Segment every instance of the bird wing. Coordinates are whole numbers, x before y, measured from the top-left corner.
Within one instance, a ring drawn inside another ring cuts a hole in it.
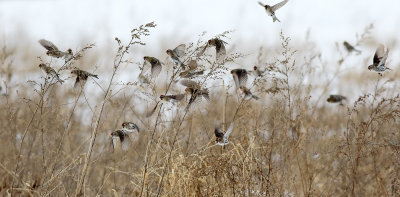
[[[225,57],[226,53],[226,50],[224,44],[222,40],[218,40],[220,41],[217,41],[216,48],[216,58],[217,62],[218,62],[222,61]]]
[[[83,85],[81,83],[80,76],[78,76],[80,75],[76,76],[76,79],[74,84],[74,88],[76,88],[78,85],[79,84]]]
[[[233,79],[235,83],[237,90],[240,86],[238,75],[237,73],[236,73],[232,75],[233,77]]]
[[[373,62],[373,63],[378,65],[381,61],[381,60],[384,55],[384,46],[381,44],[380,44],[377,49],[374,55]]]
[[[239,87],[243,87],[241,86],[245,87],[246,86],[247,78],[248,80],[247,72],[244,70],[240,70],[242,71],[238,72],[238,79]]]
[[[215,125],[215,129],[214,132],[216,137],[218,138],[222,138],[224,135],[225,134],[221,131],[220,124],[218,121]]]
[[[184,56],[185,52],[184,54],[186,46],[185,44],[180,44],[180,45],[176,47],[173,51],[178,57],[180,57]]]
[[[195,89],[199,89],[199,84],[196,82],[192,80],[186,79],[183,80],[182,79],[180,83],[185,86],[191,88]]]
[[[287,0],[285,0],[281,2],[276,4],[270,8],[274,11],[274,12],[283,6],[289,1]]]
[[[159,75],[162,69],[162,68],[161,64],[158,60],[157,63],[151,65],[151,73],[152,77],[155,77]]]
[[[227,140],[230,134],[233,130],[234,124],[234,122],[231,122],[231,123],[224,136]]]
[[[122,150],[127,151],[131,145],[131,140],[128,133],[125,133],[124,139],[123,137],[121,140],[121,144]]]
[[[387,49],[384,55],[383,54],[383,58],[382,56],[381,59],[378,65],[378,67],[384,65],[385,65],[388,55],[389,51],[389,49]]]
[[[197,57],[198,57],[202,56],[209,45],[208,46],[208,42],[197,55]]]
[[[57,47],[51,42],[47,40],[43,39],[40,39],[39,42],[43,47],[50,51],[59,51]]]

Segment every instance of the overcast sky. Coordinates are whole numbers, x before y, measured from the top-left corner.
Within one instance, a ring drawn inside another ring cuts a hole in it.
[[[193,39],[203,31],[207,31],[212,35],[220,33],[226,30],[235,30],[233,40],[250,41],[261,43],[279,42],[277,34],[281,29],[288,35],[294,38],[304,38],[304,34],[310,29],[312,38],[321,43],[328,44],[338,40],[348,39],[352,41],[356,32],[361,32],[366,25],[373,22],[376,28],[373,33],[382,42],[388,42],[393,37],[398,37],[400,30],[400,0],[291,0],[275,14],[283,23],[272,23],[272,19],[268,17],[262,7],[254,0],[201,0],[197,1],[185,0],[118,0],[79,0],[75,1],[67,0],[41,0],[23,1],[14,0],[10,1],[0,1],[0,34],[12,43],[26,37],[35,41],[43,37],[58,43],[67,42],[73,44],[79,43],[86,39],[92,42],[101,43],[115,37],[128,38],[131,28],[154,20],[158,25],[158,29],[154,33],[153,41],[157,42],[161,39],[167,39],[172,42],[178,42],[180,38]],[[275,4],[281,0],[263,1],[268,4]]]

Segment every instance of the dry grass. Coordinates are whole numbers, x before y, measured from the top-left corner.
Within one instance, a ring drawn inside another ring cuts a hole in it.
[[[371,84],[370,92],[343,106],[324,103],[333,82],[340,77],[342,66],[349,56],[342,56],[337,64],[337,69],[328,79],[321,82],[319,76],[325,72],[315,68],[319,66],[327,67],[315,49],[304,50],[291,46],[290,38],[280,35],[282,43],[273,59],[265,54],[271,52],[261,48],[257,60],[251,60],[267,71],[265,76],[256,78],[250,77],[248,84],[254,94],[260,97],[259,101],[243,99],[242,95],[235,91],[231,81],[223,80],[231,78],[227,65],[248,56],[230,52],[222,64],[215,62],[214,48],[198,59],[208,72],[197,80],[211,91],[211,102],[203,102],[186,109],[187,100],[175,105],[161,104],[152,116],[146,118],[146,111],[153,107],[160,94],[183,92],[182,86],[173,82],[180,73],[180,69],[172,69],[172,63],[166,60],[161,77],[144,88],[134,81],[121,83],[117,75],[124,71],[125,65],[131,64],[130,48],[142,46],[141,37],[149,36],[149,30],[158,31],[154,24],[150,23],[133,30],[131,40],[127,45],[116,39],[119,47],[114,62],[104,66],[113,71],[101,75],[107,82],[104,87],[96,82],[90,89],[66,87],[44,77],[10,86],[13,76],[13,50],[4,47],[0,55],[1,81],[2,90],[0,98],[0,176],[0,196],[212,196],[400,196],[400,102],[400,96],[386,84],[397,83],[372,74],[360,79],[355,83]],[[109,132],[118,128],[123,121],[132,121],[138,124],[142,131],[127,153],[119,149],[111,153]],[[214,144],[214,120],[223,121],[225,129],[234,119],[235,127],[230,138],[231,144],[223,147]],[[198,42],[187,44],[185,63],[193,59],[208,39],[201,36]],[[79,65],[80,57],[61,65],[51,65],[62,74]],[[356,43],[361,44],[373,27],[368,27]],[[86,52],[94,45],[88,45],[76,54],[84,58]],[[229,32],[216,36],[225,39]],[[96,71],[97,67],[89,67],[88,71]]]

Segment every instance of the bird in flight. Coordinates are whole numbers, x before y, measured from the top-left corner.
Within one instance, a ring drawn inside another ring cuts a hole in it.
[[[230,126],[229,127],[225,133],[224,133],[221,131],[221,127],[220,123],[216,123],[214,132],[216,137],[216,144],[219,145],[224,146],[230,143],[228,140],[229,136],[232,131],[234,126],[234,122],[231,122]]]
[[[388,55],[389,51],[388,47],[385,52],[384,47],[382,44],[377,48],[377,49],[374,55],[373,60],[373,64],[368,66],[368,69],[371,70],[378,72],[379,75],[382,76],[382,73],[387,70],[391,70],[390,68],[386,67],[386,62]]]
[[[264,7],[268,15],[272,17],[273,18],[273,22],[277,21],[280,22],[280,21],[276,16],[275,14],[276,10],[277,10],[283,6],[289,1],[287,0],[285,0],[272,6],[263,4],[264,3],[258,2],[259,4],[260,5]]]

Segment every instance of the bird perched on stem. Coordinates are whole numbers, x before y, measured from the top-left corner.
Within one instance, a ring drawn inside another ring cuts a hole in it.
[[[59,74],[52,68],[43,63],[41,63],[40,65],[39,63],[39,68],[45,72],[48,76],[48,79],[50,79],[50,77],[56,78],[58,82],[60,82],[61,85],[64,81],[59,78]]]
[[[82,86],[85,84],[89,76],[92,77],[97,78],[98,80],[98,75],[93,74],[83,70],[75,69],[71,71],[71,75],[72,74],[76,76],[76,78],[75,82],[74,87],[76,87],[78,83],[79,84]]]
[[[196,82],[191,80],[182,80],[181,83],[182,85],[186,86],[185,92],[191,95],[187,108],[189,108],[192,103],[201,101],[199,99],[202,97],[206,99],[208,101],[210,100],[209,93],[207,89],[204,89],[199,86],[201,85]]]
[[[285,0],[281,2],[274,5],[275,6],[266,5],[260,2],[258,2],[259,4],[260,5],[265,8],[266,11],[268,15],[272,17],[273,18],[273,22],[277,21],[280,22],[282,22],[276,17],[275,13],[278,9],[285,5],[288,1],[289,0]]]
[[[185,55],[184,51],[185,52],[186,45],[185,44],[181,44],[174,49],[173,50],[169,49],[166,52],[170,58],[176,65],[177,66],[179,66],[183,69],[185,69],[186,65],[183,64],[179,58],[183,57]]]
[[[379,75],[382,76],[382,73],[387,70],[391,70],[390,68],[386,67],[386,61],[388,56],[389,50],[387,47],[386,52],[383,45],[381,44],[377,49],[374,55],[373,60],[373,64],[368,66],[368,69],[371,70],[378,72]]]
[[[182,78],[189,78],[194,77],[200,75],[202,75],[204,72],[204,70],[196,71],[196,68],[198,68],[198,65],[196,61],[195,60],[191,60],[188,65],[188,69],[184,71],[183,71],[178,75]]]
[[[49,41],[44,39],[40,39],[39,42],[45,49],[46,47],[47,52],[45,53],[49,56],[51,56],[56,58],[60,58],[62,57],[67,61],[71,60],[73,56],[73,53],[71,49],[69,49],[65,52],[59,50],[53,43]]]

